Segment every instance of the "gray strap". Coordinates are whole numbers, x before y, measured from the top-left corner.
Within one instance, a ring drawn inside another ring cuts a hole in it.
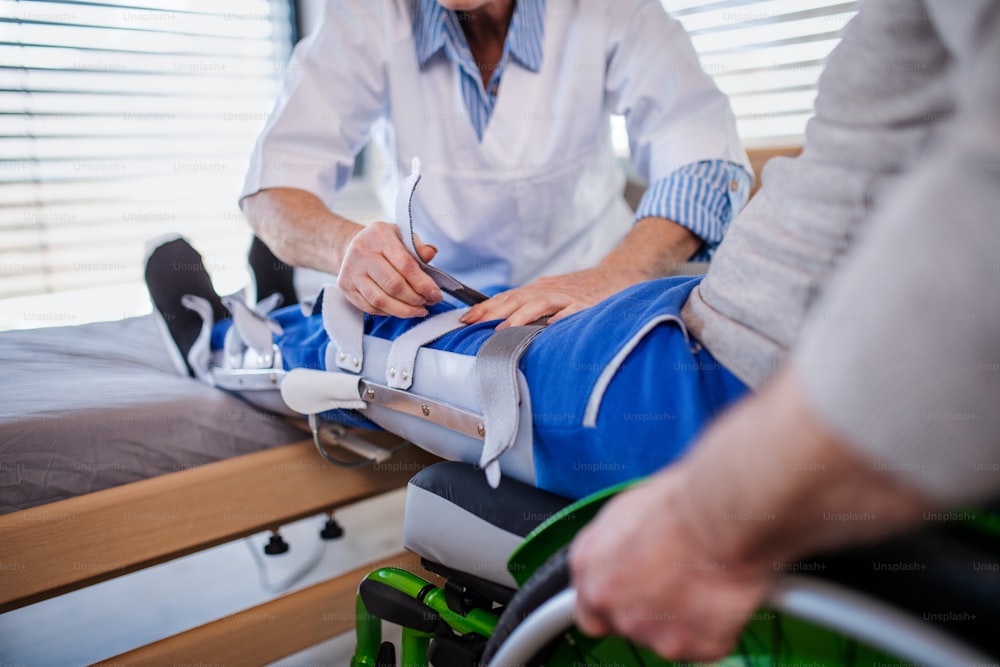
[[[446,334],[465,325],[459,319],[467,309],[455,309],[427,318],[398,337],[393,343],[389,351],[386,372],[386,381],[389,387],[407,390],[412,384],[416,356],[419,349]]]
[[[412,172],[401,184],[396,199],[396,223],[399,229],[402,241],[423,271],[429,275],[442,290],[464,303],[471,305],[487,300],[487,296],[462,283],[447,273],[425,263],[420,257],[416,249],[412,219],[412,200],[417,184],[420,179],[419,169],[420,165],[419,159],[415,157],[412,162]]]
[[[496,488],[500,481],[500,471],[499,458],[513,445],[518,429],[520,412],[519,408],[520,400],[517,370],[520,359],[532,341],[546,327],[531,325],[497,330],[481,347],[476,358],[476,374],[486,433],[480,463],[491,487]]]
[[[331,369],[335,366],[352,373],[358,373],[362,370],[363,356],[364,313],[348,301],[336,285],[330,284],[323,288],[322,315],[324,327],[333,344],[327,350],[326,368]]]

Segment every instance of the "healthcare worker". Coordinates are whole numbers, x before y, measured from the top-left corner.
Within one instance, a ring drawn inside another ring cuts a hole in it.
[[[337,214],[337,194],[351,178],[355,156],[371,138],[382,147],[388,163],[370,165],[383,176],[378,196],[390,212],[401,170],[420,157],[425,181],[412,203],[420,255],[476,289],[495,292],[502,286],[518,286],[470,309],[465,322],[505,319],[508,325],[528,323],[542,316],[564,317],[637,282],[665,275],[686,259],[709,257],[732,217],[746,201],[752,177],[728,101],[702,69],[685,30],[654,0],[383,0],[328,0],[321,26],[295,48],[281,94],[253,153],[241,204],[256,233],[283,262],[338,275],[338,283],[351,302],[368,313],[417,317],[443,298],[440,290],[403,246],[391,218],[364,226]],[[624,114],[634,170],[651,185],[633,214],[623,199],[625,176],[612,151],[609,116]]]

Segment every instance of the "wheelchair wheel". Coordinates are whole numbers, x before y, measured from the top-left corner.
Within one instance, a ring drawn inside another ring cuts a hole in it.
[[[942,666],[995,664],[997,651],[946,632],[941,623],[936,625],[891,605],[840,584],[796,575],[783,577],[768,600],[767,609],[755,615],[745,630],[736,651],[718,664],[729,665],[768,665],[781,664],[838,665],[917,664]],[[573,628],[572,616],[576,598],[568,577],[568,550],[564,548],[528,579],[501,616],[483,654],[482,666],[511,667],[522,665],[586,665],[645,666],[669,664],[651,652],[620,638],[588,638]]]

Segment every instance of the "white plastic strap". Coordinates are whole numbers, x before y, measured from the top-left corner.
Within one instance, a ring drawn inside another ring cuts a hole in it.
[[[363,357],[364,313],[348,301],[337,286],[330,284],[323,288],[322,315],[324,327],[333,344],[328,349],[326,364],[327,369],[335,367],[354,373],[361,373]]]
[[[454,309],[428,318],[399,336],[393,343],[389,352],[386,370],[386,382],[391,388],[408,389],[412,386],[416,356],[420,348],[429,344],[449,332],[465,325],[458,320],[468,309]]]
[[[239,298],[229,297],[224,297],[223,302],[232,315],[233,323],[226,341],[227,354],[230,352],[231,338],[232,333],[243,343],[259,355],[270,355],[274,344],[273,336],[283,334],[283,329],[279,323],[266,317],[250,307]]]
[[[276,309],[281,306],[284,299],[280,293],[276,292],[261,300],[254,306],[253,310],[260,315],[264,316],[268,315]]]
[[[206,299],[193,295],[187,294],[182,296],[181,301],[183,306],[199,315],[202,320],[202,326],[198,335],[187,355],[187,361],[198,379],[208,384],[212,384],[210,366],[211,352],[210,348],[211,334],[214,323],[214,315],[212,306]]]
[[[429,275],[442,290],[462,302],[471,305],[484,301],[489,297],[462,283],[447,273],[424,262],[420,257],[416,249],[412,218],[412,201],[415,190],[420,178],[420,163],[418,158],[413,157],[411,174],[401,184],[397,194],[396,203],[396,221],[402,241],[423,271]]]
[[[546,327],[542,326],[521,326],[498,330],[483,344],[476,357],[476,374],[486,433],[480,463],[491,487],[495,488],[499,485],[501,474],[499,458],[513,446],[518,432],[520,412],[520,394],[517,376],[518,362],[532,341]]]
[[[420,163],[419,158],[413,157],[410,175],[402,181],[397,192],[396,203],[396,223],[399,229],[402,242],[423,268],[424,264],[416,250],[412,220],[411,201],[417,185],[420,179]]]
[[[302,368],[296,368],[287,373],[281,383],[280,390],[282,398],[291,409],[302,414],[312,415],[335,409],[353,409],[360,410],[365,408],[365,403],[361,399],[359,390],[361,379],[357,375]]]

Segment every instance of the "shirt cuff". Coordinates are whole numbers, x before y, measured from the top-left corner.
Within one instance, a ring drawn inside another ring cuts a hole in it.
[[[704,242],[699,250],[693,257],[691,261],[708,261],[725,234],[733,217],[746,204],[752,183],[752,176],[740,165],[723,160],[707,160],[686,165],[676,170],[666,177],[655,182],[647,189],[635,212],[634,220],[650,217],[660,217],[668,219],[688,229]]]

